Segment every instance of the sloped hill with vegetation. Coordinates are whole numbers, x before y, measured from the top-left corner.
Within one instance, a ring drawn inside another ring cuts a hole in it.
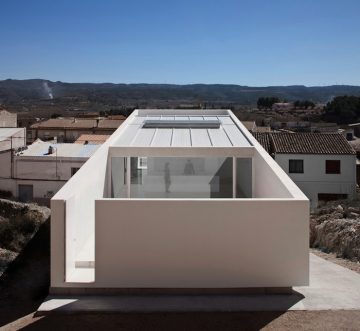
[[[360,96],[360,86],[339,85],[319,87],[293,86],[281,86],[253,87],[236,85],[204,84],[177,85],[173,84],[124,84],[102,83],[74,83],[54,82],[47,80],[38,79],[24,80],[17,80],[7,79],[0,82],[0,103],[4,104],[22,101],[24,99],[31,99],[36,100],[40,99],[65,98],[78,98],[95,102],[111,104],[122,102],[137,100],[137,101],[156,100],[160,101],[175,100],[191,102],[218,102],[237,103],[245,105],[255,105],[259,97],[273,96],[283,100],[292,101],[304,99],[322,103],[330,101],[333,97],[343,95],[355,95]]]

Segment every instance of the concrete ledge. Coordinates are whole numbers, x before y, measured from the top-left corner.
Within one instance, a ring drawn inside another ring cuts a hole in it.
[[[344,268],[314,255],[310,253],[310,286],[295,287],[291,293],[285,294],[275,294],[271,293],[259,294],[214,293],[208,294],[185,294],[181,295],[172,294],[162,295],[151,293],[144,295],[127,294],[119,295],[50,295],[39,308],[36,315],[42,315],[52,313],[59,313],[114,312],[126,313],[133,312],[216,312],[257,311],[317,310],[360,310],[360,274]]]
[[[86,288],[82,287],[74,288],[69,287],[67,288],[51,287],[49,293],[53,296],[57,295],[61,296],[68,295],[94,296],[135,295],[141,295],[145,296],[150,295],[190,295],[188,296],[197,295],[257,295],[280,294],[292,294],[294,290],[290,287],[268,288]]]

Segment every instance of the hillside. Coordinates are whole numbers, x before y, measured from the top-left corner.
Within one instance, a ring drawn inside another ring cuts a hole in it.
[[[339,95],[355,95],[360,96],[360,86],[337,85],[320,87],[288,86],[253,87],[236,85],[204,84],[181,85],[165,84],[124,84],[102,83],[74,83],[54,82],[40,79],[22,80],[9,80],[0,81],[0,104],[9,105],[31,100],[62,99],[72,99],[78,101],[111,105],[117,105],[125,103],[145,103],[151,105],[158,103],[169,102],[218,103],[231,103],[245,105],[255,105],[260,96],[273,96],[290,101],[301,99],[307,99],[317,102],[324,103]]]

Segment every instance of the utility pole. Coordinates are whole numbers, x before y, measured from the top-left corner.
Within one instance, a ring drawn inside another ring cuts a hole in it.
[[[14,170],[13,172],[14,164],[14,158],[13,143],[13,136],[10,137],[11,145],[10,153],[11,155],[11,179],[15,178],[14,177]]]

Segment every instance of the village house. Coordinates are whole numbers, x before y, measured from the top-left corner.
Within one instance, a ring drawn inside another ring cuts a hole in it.
[[[112,119],[102,118],[94,119],[72,118],[57,118],[55,119],[51,119],[31,125],[28,136],[28,144],[36,140],[36,139],[47,140],[51,140],[55,139],[59,142],[64,142],[71,143],[75,141],[83,134],[96,134],[107,135],[111,134],[125,121],[121,119]]]
[[[294,107],[293,103],[289,102],[277,102],[279,103],[274,103],[272,106],[272,110],[275,111],[287,111],[293,109]]]
[[[354,150],[343,135],[338,133],[258,133],[254,133],[255,138],[259,141],[264,148],[293,180],[310,200],[312,209],[317,207],[319,201],[324,201],[340,199],[354,199],[356,196],[356,154]]]
[[[271,131],[271,127],[269,126],[257,126],[255,121],[241,121],[244,126],[245,126],[248,131],[253,132],[269,132]]]
[[[339,127],[337,123],[322,122],[318,122],[316,123],[311,123],[311,132],[318,133],[338,133],[339,131]]]
[[[0,167],[1,171],[0,184],[0,191],[6,192],[10,192],[12,196],[23,202],[30,202],[35,201],[44,204],[48,204],[51,198],[78,170],[83,165],[99,146],[88,144],[86,145],[65,143],[55,144],[38,140],[26,147],[24,140],[25,135],[23,133],[22,138],[22,144],[14,145],[12,150],[8,143],[6,151],[0,153]]]
[[[303,132],[310,131],[310,126],[311,126],[310,122],[306,121],[293,121],[281,122],[277,121],[271,123],[271,128],[274,130],[280,130],[280,129],[296,131]]]
[[[287,290],[296,285],[307,285],[309,281],[309,200],[270,156],[231,111],[211,109],[201,110],[135,110],[127,119],[51,200],[51,294],[77,293],[109,293],[154,290],[158,291],[185,290],[200,291],[218,289],[258,289]]]

